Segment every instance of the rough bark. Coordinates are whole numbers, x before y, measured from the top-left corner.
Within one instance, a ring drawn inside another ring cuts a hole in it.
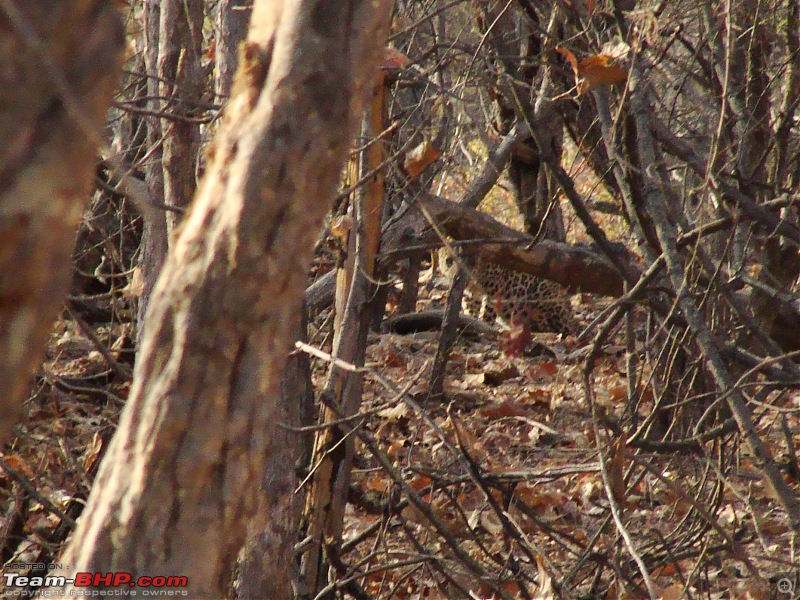
[[[5,440],[13,423],[19,418],[29,378],[42,356],[44,346],[69,285],[71,273],[70,259],[76,231],[89,196],[94,173],[96,142],[120,72],[124,38],[121,23],[112,2],[104,0],[43,0],[35,2],[7,2],[0,5],[0,176],[0,381],[3,391],[0,407],[0,442]]]
[[[314,425],[314,391],[311,379],[311,366],[308,354],[296,351],[291,354],[281,381],[280,424],[270,440],[271,447],[269,451],[275,458],[265,471],[259,497],[259,510],[251,522],[244,554],[240,563],[236,596],[244,600],[258,598],[292,598],[292,575],[296,571],[293,549],[300,517],[300,505],[295,496],[297,483],[296,466],[309,464],[312,436],[300,433],[295,428]],[[294,338],[306,343],[307,318],[303,318]],[[288,576],[275,578],[275,570],[283,571]]]
[[[248,519],[254,514],[263,472],[278,458],[268,452],[279,417],[279,384],[286,360],[286,349],[296,332],[306,274],[317,232],[322,224],[363,99],[369,68],[377,57],[377,44],[388,13],[385,3],[356,0],[345,2],[257,0],[233,94],[210,159],[208,171],[154,291],[145,338],[128,402],[78,528],[62,560],[72,572],[125,570],[134,575],[186,575],[191,598],[217,598],[225,596],[239,550],[244,543]],[[273,565],[272,578],[290,577]]]
[[[203,0],[145,0],[144,9],[145,35],[145,60],[148,76],[149,113],[148,122],[148,142],[151,157],[146,163],[146,180],[151,200],[160,205],[181,208],[188,206],[196,190],[196,169],[200,146],[199,124],[192,120],[202,100],[204,84],[200,61],[202,48]],[[144,220],[140,265],[144,289],[140,298],[137,341],[141,347],[146,316],[151,296],[169,248],[169,234],[180,221],[180,213],[176,211],[165,212],[161,209],[143,214]]]
[[[194,196],[196,185],[196,168],[200,145],[199,124],[192,119],[201,104],[204,84],[200,61],[202,51],[204,6],[203,0],[161,0],[157,69],[162,116],[161,123],[163,152],[162,156],[164,191],[164,201],[168,206],[187,207]],[[172,231],[180,221],[180,213],[168,212],[166,216],[168,231]]]
[[[227,101],[230,94],[234,75],[238,62],[238,49],[241,42],[245,40],[252,9],[252,0],[220,0],[218,7],[217,34],[215,53],[216,70],[215,91],[217,98],[217,102],[221,104]]]
[[[158,42],[160,35],[160,22],[161,0],[144,0],[144,57],[147,76],[148,115],[147,120],[147,142],[149,159],[144,166],[148,194],[153,202],[164,205],[164,182],[162,165],[161,122],[156,116],[160,106],[158,99],[159,85],[157,76]],[[168,246],[166,214],[160,209],[143,214],[144,221],[139,264],[143,283],[143,289],[139,299],[137,322],[137,348],[141,348],[144,337],[145,318],[156,281],[167,255]]]
[[[461,310],[461,302],[470,276],[465,268],[458,267],[449,288],[443,317],[441,334],[431,372],[429,396],[433,398],[441,398],[443,394],[446,368],[450,352],[457,338],[458,332],[459,317]]]

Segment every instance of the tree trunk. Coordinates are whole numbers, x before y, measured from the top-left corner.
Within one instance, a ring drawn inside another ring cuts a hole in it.
[[[353,224],[347,236],[347,258],[337,274],[336,315],[334,326],[333,355],[339,359],[358,366],[364,366],[370,318],[374,312],[375,274],[376,258],[380,243],[386,177],[377,169],[384,159],[385,151],[380,143],[373,143],[348,165],[348,179],[359,182],[368,172],[375,172],[362,189],[355,190],[351,197],[350,212],[353,216]],[[313,596],[326,584],[324,567],[332,564],[324,559],[323,554],[337,554],[341,544],[351,471],[355,450],[352,437],[345,435],[345,428],[336,424],[317,433],[312,454],[316,466],[305,510],[307,534],[312,541],[302,564],[303,578]],[[349,371],[331,363],[324,393],[341,413],[350,416],[356,413],[361,403],[363,388],[363,374]],[[380,73],[373,89],[373,98],[367,121],[363,130],[375,136],[382,132],[385,94],[384,74]],[[341,416],[327,406],[322,411],[321,423],[336,422]]]
[[[203,36],[203,0],[161,0],[160,27],[158,46],[157,72],[159,80],[159,95],[162,105],[161,129],[162,129],[164,200],[167,205],[178,207],[187,207],[194,196],[196,185],[196,165],[200,148],[200,135],[198,123],[192,121],[202,100],[204,82],[200,64]],[[168,212],[166,216],[168,231],[174,230],[180,220],[178,212]]]
[[[218,8],[217,31],[215,54],[216,69],[215,92],[219,104],[226,102],[230,95],[234,75],[238,62],[238,49],[240,44],[246,37],[252,9],[252,4],[250,0],[220,0]]]
[[[14,422],[19,418],[31,374],[40,361],[45,343],[69,286],[71,274],[71,255],[76,231],[93,183],[96,146],[121,66],[121,50],[124,44],[123,29],[112,2],[101,0],[42,0],[35,2],[5,2],[0,5],[0,113],[0,383],[3,391],[0,403],[0,443],[5,441]]]
[[[164,181],[162,165],[161,122],[156,116],[160,107],[158,98],[159,86],[157,75],[158,49],[158,42],[160,35],[160,22],[161,0],[144,0],[144,56],[147,78],[148,115],[147,120],[147,152],[149,159],[144,164],[147,189],[152,201],[160,205],[164,204]],[[145,318],[156,281],[166,258],[168,246],[166,214],[160,209],[143,215],[144,221],[139,264],[144,288],[139,298],[137,321],[137,348],[141,348],[144,337]]]
[[[227,593],[237,555],[244,542],[249,518],[255,513],[262,474],[281,458],[269,453],[280,415],[280,380],[286,361],[286,349],[296,333],[307,267],[345,155],[377,53],[377,43],[389,13],[386,3],[360,1],[338,2],[257,0],[232,98],[210,157],[206,176],[153,293],[145,338],[128,402],[78,528],[63,558],[72,575],[82,571],[128,571],[135,577],[160,575],[187,576],[190,598],[220,598]],[[273,563],[270,578],[286,578],[290,575]]]
[[[204,8],[202,0],[146,0],[144,9],[145,25],[145,59],[148,73],[149,109],[152,115],[148,120],[148,139],[151,152],[146,178],[152,201],[179,209],[188,206],[196,190],[196,169],[200,148],[199,125],[191,119],[198,111],[205,83],[200,65]],[[140,347],[143,339],[144,322],[152,292],[168,251],[169,234],[180,222],[180,213],[175,211],[164,212],[160,210],[145,216],[140,264],[144,285],[138,317],[139,332],[137,338]]]
[[[312,438],[310,434],[299,433],[289,428],[314,425],[314,391],[311,379],[311,364],[307,353],[295,351],[291,354],[281,381],[281,405],[280,424],[287,426],[278,428],[270,441],[275,458],[265,472],[260,492],[258,513],[251,522],[244,554],[240,563],[236,596],[244,600],[258,598],[290,598],[292,594],[292,577],[296,570],[294,562],[294,546],[302,507],[294,495],[298,483],[296,473],[297,466],[309,464]],[[305,313],[295,338],[307,343],[307,320]],[[276,569],[286,575],[278,578],[273,576]]]

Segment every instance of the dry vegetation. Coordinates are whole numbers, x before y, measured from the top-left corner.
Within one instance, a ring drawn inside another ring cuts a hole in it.
[[[508,167],[482,199],[481,209],[515,229],[574,245],[590,245],[627,280],[623,299],[576,293],[571,304],[584,330],[580,337],[537,333],[526,354],[504,353],[498,339],[459,334],[447,361],[444,396],[430,397],[430,378],[440,339],[439,330],[405,334],[369,332],[363,363],[364,393],[352,414],[343,414],[343,437],[355,444],[341,544],[331,540],[323,552],[329,571],[322,590],[300,590],[297,597],[416,598],[573,598],[758,599],[799,597],[800,415],[797,293],[799,232],[796,203],[800,174],[798,11],[797,0],[730,3],[572,2],[433,2],[397,4],[390,42],[409,62],[390,70],[384,134],[387,213],[399,214],[427,192],[458,203],[473,189],[485,162],[518,123],[532,125],[533,133],[509,156],[533,169],[532,182]],[[122,194],[111,191],[108,172],[99,168],[95,196],[78,237],[71,297],[54,328],[43,364],[32,380],[24,415],[0,461],[0,563],[55,563],[78,517],[131,388],[141,294],[142,219]],[[145,115],[153,109],[138,25],[140,3],[131,0],[129,70],[113,116],[114,142],[126,151],[136,176],[148,182],[153,139]],[[316,410],[325,405],[334,332],[332,307],[312,313],[309,328]],[[345,263],[335,217],[352,217],[357,197],[343,192],[318,247],[311,280]],[[422,266],[417,310],[445,307],[448,286],[421,251],[407,260]],[[217,3],[208,2],[204,23],[205,76],[211,82]],[[437,158],[411,178],[405,156],[422,142],[437,146]],[[403,292],[396,266],[374,279],[392,283],[382,316],[395,317]],[[198,140],[215,130],[219,98],[197,103]],[[297,506],[302,506],[322,457],[317,455],[297,467]],[[546,199],[541,230],[531,231],[521,188]],[[557,153],[539,146],[556,118]],[[306,421],[299,437],[309,442],[322,426]],[[611,46],[625,40],[628,52],[607,62]],[[608,241],[626,246],[623,256],[606,251]],[[556,172],[559,164],[572,186],[572,194]],[[611,67],[624,70],[624,82],[612,79]],[[298,565],[307,540],[298,533]],[[354,157],[369,147],[360,137]],[[563,229],[547,220],[558,213]],[[539,99],[558,100],[542,109]]]

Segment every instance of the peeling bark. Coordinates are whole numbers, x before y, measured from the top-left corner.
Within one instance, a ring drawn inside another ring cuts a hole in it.
[[[270,441],[280,418],[280,381],[286,361],[286,350],[297,330],[304,285],[315,239],[333,197],[334,188],[377,56],[378,41],[389,12],[384,3],[355,0],[340,2],[257,0],[232,98],[210,157],[206,175],[153,293],[145,337],[130,396],[78,528],[62,559],[71,572],[124,570],[136,575],[187,575],[191,598],[224,598],[251,518],[255,513],[262,475],[280,456],[271,453]],[[291,576],[273,564],[275,579]]]

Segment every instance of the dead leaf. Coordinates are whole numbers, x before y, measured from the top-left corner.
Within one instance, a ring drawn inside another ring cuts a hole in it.
[[[391,482],[381,474],[374,473],[364,479],[362,483],[362,489],[383,494],[391,487]]]
[[[416,179],[424,170],[429,165],[435,161],[440,157],[440,153],[432,143],[428,140],[424,140],[411,150],[407,152],[403,161],[403,169],[410,179]]]
[[[497,386],[506,381],[513,378],[519,377],[520,373],[518,368],[513,363],[506,361],[491,361],[483,370],[485,381],[488,385]]]
[[[398,420],[406,416],[410,410],[406,404],[402,402],[398,402],[395,406],[389,407],[382,410],[377,413],[378,416],[389,420]]]
[[[579,76],[584,79],[590,89],[604,85],[611,85],[625,81],[628,74],[626,69],[617,64],[617,59],[611,56],[601,54],[588,57],[579,62]]]
[[[676,583],[664,588],[659,588],[656,586],[658,594],[658,598],[661,600],[678,600],[684,596],[684,585]]]
[[[531,332],[526,322],[515,315],[511,319],[510,330],[501,336],[499,345],[503,353],[509,357],[518,357],[522,355],[533,339]]]
[[[471,374],[466,374],[460,382],[460,386],[464,389],[468,389],[481,386],[486,385],[485,377],[483,373],[475,373]]]
[[[411,61],[407,56],[395,48],[389,47],[385,47],[380,65],[380,68],[385,70],[396,69],[400,69],[408,65]]]
[[[554,588],[552,579],[545,566],[543,558],[537,554],[536,559],[538,571],[538,582],[536,593],[532,596],[532,600],[554,600],[558,597]]]
[[[543,493],[542,488],[529,483],[522,483],[515,487],[514,492],[515,497],[529,508],[539,511],[546,509],[558,508],[564,505],[568,501],[568,497],[563,493],[551,491]]]
[[[497,536],[502,532],[503,526],[497,515],[492,511],[484,510],[480,512],[480,524],[490,535]]]
[[[587,57],[579,61],[573,52],[565,48],[558,46],[555,50],[567,59],[575,74],[578,96],[601,85],[613,85],[627,80],[628,74],[627,70],[619,64],[619,58],[606,54],[600,54]]]
[[[389,447],[386,451],[387,456],[392,457],[396,456],[403,447],[403,441],[394,441]]]
[[[95,432],[92,439],[91,443],[84,453],[83,460],[84,473],[88,474],[96,462],[99,456],[103,446],[103,442],[102,438],[98,432]]]
[[[625,459],[624,455],[627,441],[624,431],[620,436],[616,443],[614,456],[609,464],[609,475],[611,491],[615,500],[622,505],[624,505],[626,496],[626,486],[624,478],[625,470]]]
[[[416,491],[420,491],[430,486],[431,482],[432,482],[431,478],[424,475],[417,475],[409,482],[409,486]]]
[[[509,401],[504,401],[502,402],[493,404],[480,409],[480,413],[488,419],[491,420],[496,420],[504,418],[526,416],[526,411],[524,407],[516,403]]]
[[[3,459],[9,468],[28,478],[32,478],[35,476],[27,463],[21,456],[14,454],[9,455],[4,455]],[[0,468],[0,474],[4,475],[6,474],[4,470]]]
[[[579,76],[579,69],[577,57],[576,58],[575,54],[568,49],[560,46],[556,46],[555,51],[563,56],[564,56],[571,66],[577,79]]]
[[[538,363],[537,367],[540,372],[545,375],[551,377],[557,374],[559,369],[558,365],[553,360],[549,360]]]
[[[145,287],[144,277],[140,267],[136,266],[132,270],[131,276],[129,282],[120,292],[127,298],[138,298],[143,294]]]

